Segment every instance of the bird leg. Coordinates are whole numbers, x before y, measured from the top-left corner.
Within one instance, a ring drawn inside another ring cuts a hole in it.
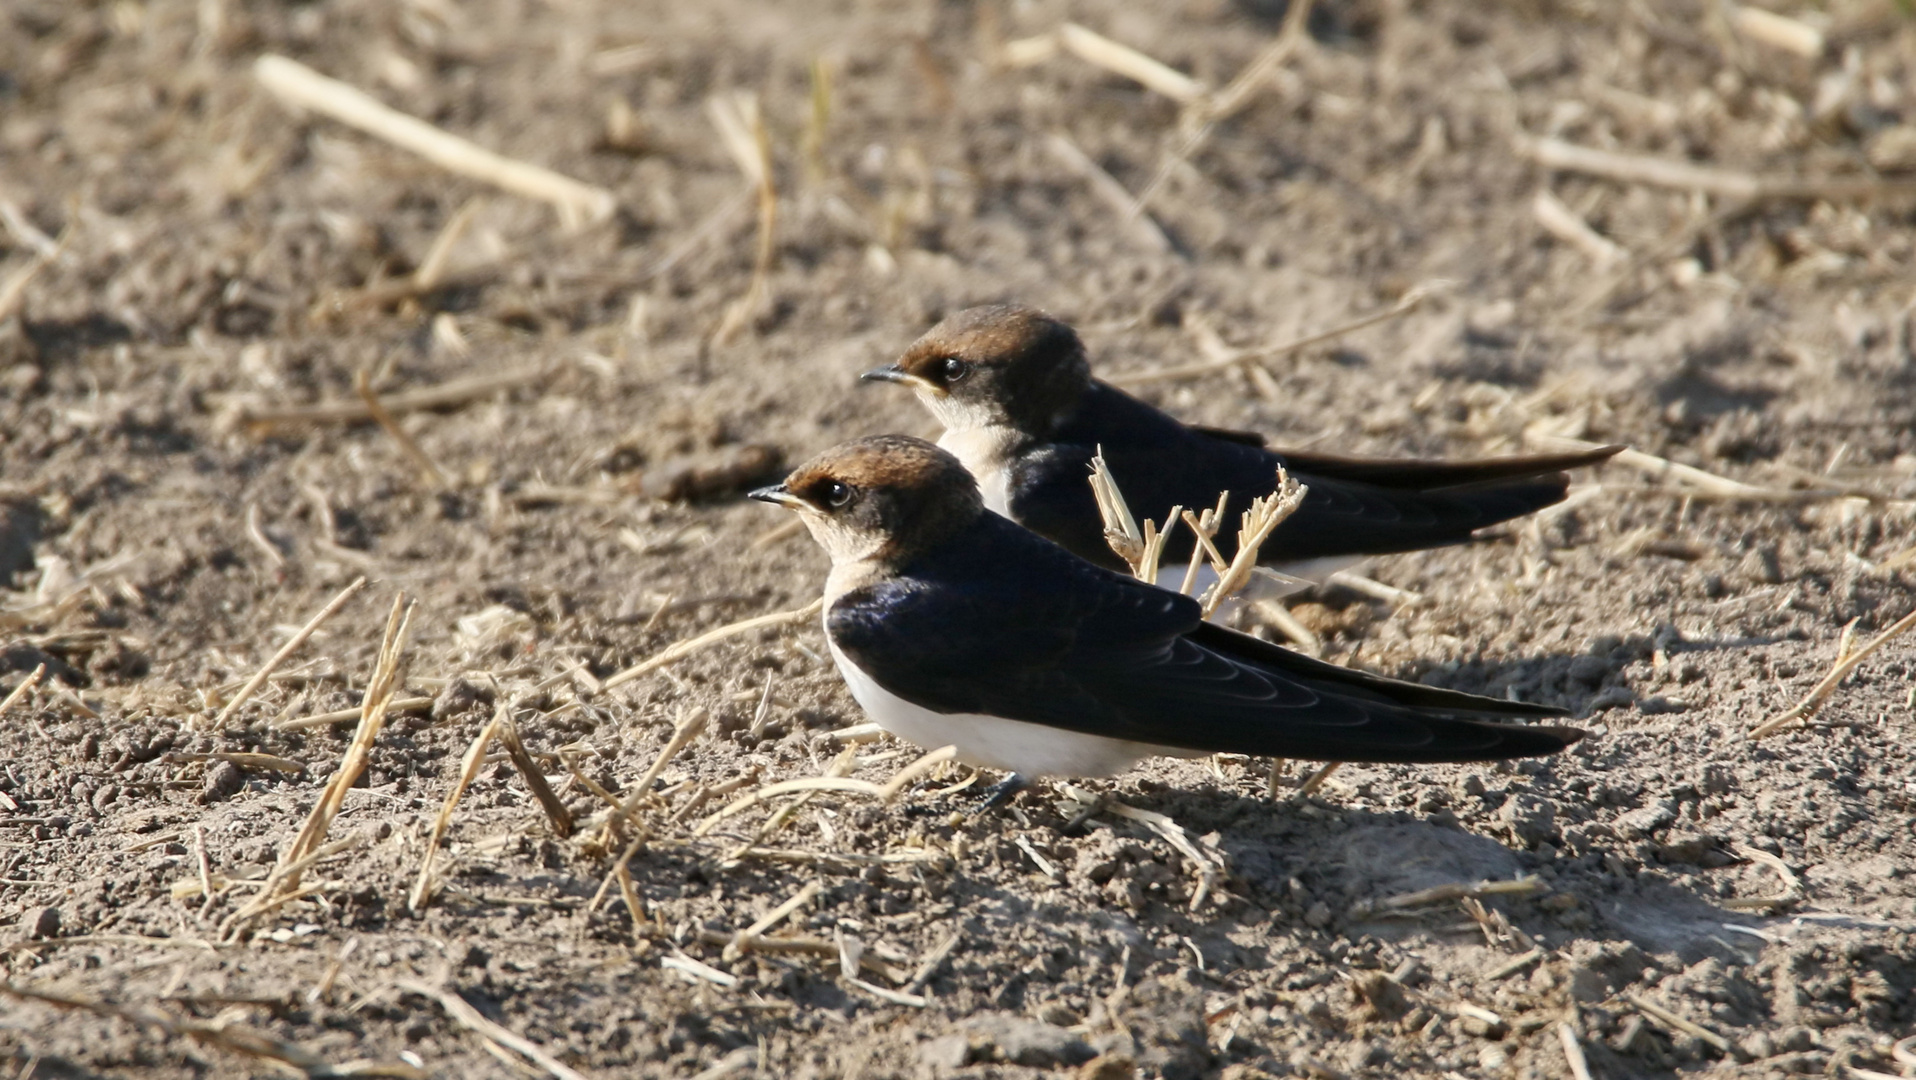
[[[1005,778],[991,788],[986,795],[970,812],[974,815],[981,814],[1002,807],[1018,794],[1031,786],[1031,782],[1020,774],[1014,772],[1006,774]]]

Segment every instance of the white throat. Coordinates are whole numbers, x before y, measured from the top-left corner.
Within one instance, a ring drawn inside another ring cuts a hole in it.
[[[957,457],[978,483],[986,508],[1002,516],[1009,517],[1009,466],[1018,442],[1018,434],[1008,427],[994,425],[948,427],[936,445]]]

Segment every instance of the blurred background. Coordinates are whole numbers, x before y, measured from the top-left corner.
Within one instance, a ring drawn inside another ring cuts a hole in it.
[[[934,432],[907,396],[854,383],[946,313],[989,300],[1034,303],[1079,326],[1098,371],[1185,418],[1342,452],[1467,456],[1616,441],[1636,450],[1580,484],[1571,507],[1479,546],[1391,558],[1374,570],[1397,600],[1328,593],[1296,606],[1321,655],[1383,672],[1561,704],[1605,731],[1620,781],[1530,778],[1563,820],[1709,803],[1792,860],[1845,862],[1824,892],[1908,932],[1908,889],[1866,859],[1910,856],[1907,741],[1909,646],[1896,643],[1815,751],[1830,773],[1808,777],[1739,737],[1820,679],[1839,641],[1885,628],[1911,606],[1916,448],[1916,15],[1899,0],[1621,2],[925,0],[651,3],[586,0],[8,0],[0,9],[0,689],[47,669],[0,737],[36,846],[0,888],[0,922],[73,933],[206,933],[222,914],[173,902],[195,820],[211,814],[214,868],[264,870],[342,749],[346,729],[285,723],[357,707],[394,591],[419,599],[404,693],[423,702],[373,758],[363,816],[391,813],[352,914],[311,914],[332,956],[350,930],[390,964],[419,926],[396,916],[429,817],[497,686],[539,688],[525,738],[557,774],[563,757],[614,789],[643,770],[684,709],[709,709],[714,732],[676,783],[817,774],[816,732],[860,720],[807,624],[600,694],[599,681],[697,631],[814,599],[824,558],[737,493],[835,441],[879,431]],[[460,903],[429,928],[482,949],[475,963],[537,1035],[582,1064],[686,1076],[765,1036],[794,1075],[929,1070],[900,1032],[782,968],[751,975],[791,1028],[704,1001],[656,965],[582,972],[551,958],[560,939],[634,963],[623,926],[579,938],[554,909]],[[1098,953],[1080,969],[1031,932],[1029,866],[1011,849],[942,903],[985,928],[937,1020],[989,1008],[1085,1019],[1090,985],[1137,945],[1137,977],[1183,970],[1197,925],[1144,892],[1108,875],[1055,921]],[[1667,893],[1635,892],[1653,842],[1499,816],[1505,776],[1445,803],[1378,769],[1349,780],[1345,804],[1440,814],[1492,838],[1457,873],[1516,873],[1500,845],[1587,858],[1591,894],[1670,904],[1653,933],[1616,915],[1530,914],[1604,952],[1599,981],[1699,963],[1664,925],[1723,880],[1685,863]],[[1551,1027],[1494,1060],[1465,1034],[1419,1048],[1309,1019],[1279,966],[1229,987],[1194,976],[1198,1000],[1230,991],[1270,1022],[1178,1058],[1181,1035],[1138,1028],[1149,1075],[1283,1068],[1297,1046],[1345,1071],[1563,1070]],[[1865,950],[1849,957],[1830,1023],[1730,1055],[1889,1064],[1879,1038],[1910,1019],[1908,974]],[[1326,911],[1272,952],[1343,964],[1326,924],[1359,898],[1422,885],[1294,869],[1342,848],[1329,832],[1251,870],[1237,887],[1274,919]],[[515,839],[461,865],[494,867],[510,895],[590,896],[605,861],[549,845],[509,773],[486,772],[468,805]],[[756,866],[728,877],[664,859],[635,874],[665,926],[743,926],[797,886]],[[278,1023],[288,1037],[369,1055],[423,1045],[479,1071],[498,1066],[453,1029],[335,1003]],[[1625,1017],[1585,1011],[1599,1068],[1636,1076],[1729,1055],[1706,1041],[1618,1042]],[[61,1029],[48,1012],[31,1052],[193,1071],[115,1027]],[[237,687],[335,592],[361,574],[374,583],[219,729]],[[946,895],[878,879],[821,899],[889,919]],[[1716,989],[1715,1022],[1735,1038],[1811,1024]],[[1260,793],[1262,773],[1177,764],[1137,784]],[[208,774],[207,754],[245,750],[307,760],[316,775]],[[876,815],[840,820],[839,846],[881,849],[918,827]],[[1226,810],[1182,808],[1231,847],[1279,844]],[[117,993],[128,958],[49,970]],[[838,1011],[858,1017],[843,1046],[805,1056]],[[1558,1008],[1569,976],[1508,986]],[[310,979],[311,957],[259,961],[277,979]],[[1380,867],[1421,852],[1416,838],[1375,842]],[[895,924],[914,955],[943,935]],[[1142,920],[1116,938],[1100,905]]]

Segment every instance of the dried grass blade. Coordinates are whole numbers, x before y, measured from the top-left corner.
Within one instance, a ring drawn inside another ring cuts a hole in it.
[[[0,716],[2,716],[19,701],[26,697],[45,675],[47,669],[45,663],[40,663],[0,702]]]
[[[396,419],[384,406],[372,387],[370,372],[365,368],[360,368],[354,374],[354,389],[363,401],[370,416],[393,440],[403,454],[422,475],[429,487],[439,491],[448,487],[446,476],[417,443],[398,423]]]
[[[603,687],[608,690],[677,661],[713,643],[757,629],[801,622],[822,612],[824,602],[822,598],[802,608],[759,616],[710,630],[693,638],[676,643],[650,658],[615,674],[604,680]]]
[[[288,103],[315,111],[417,154],[446,169],[555,206],[568,229],[609,219],[618,206],[614,194],[606,189],[582,183],[542,167],[507,158],[387,106],[354,87],[322,75],[287,57],[267,54],[255,61],[254,75],[269,91]]]
[[[361,575],[338,593],[297,632],[246,682],[215,718],[212,726],[216,729],[224,726],[238,708],[246,702],[283,662],[287,659],[302,645],[356,593],[366,584],[367,579]]]
[[[507,719],[509,706],[501,702],[489,723],[483,728],[462,757],[460,771],[435,820],[422,859],[420,870],[408,900],[408,910],[417,912],[430,902],[435,857],[448,828],[455,808],[483,765],[487,748]]]
[[[1108,376],[1107,380],[1121,387],[1131,387],[1214,374],[1254,361],[1282,356],[1334,340],[1374,325],[1406,316],[1422,305],[1432,293],[1432,287],[1423,286],[1410,290],[1395,306],[1292,341],[1238,350],[1228,356],[1192,364],[1157,368]]]
[[[1863,661],[1890,641],[1916,625],[1916,609],[1837,662],[1820,682],[1793,708],[1752,730],[1748,736],[1753,739],[1765,738],[1798,721],[1811,717],[1835,691],[1843,680]]]
[[[454,1020],[485,1038],[515,1051],[561,1080],[588,1080],[585,1075],[564,1065],[538,1045],[486,1017],[462,997],[450,991],[410,979],[399,979],[394,984],[398,989],[436,1000]]]
[[[554,832],[560,838],[570,837],[574,828],[574,822],[570,811],[552,789],[543,772],[524,747],[516,726],[509,718],[500,733],[508,755],[552,824]]]
[[[1204,95],[1206,89],[1202,83],[1137,50],[1107,38],[1076,23],[1066,22],[1057,30],[1057,40],[1062,47],[1085,61],[1132,80],[1181,104],[1189,104]]]

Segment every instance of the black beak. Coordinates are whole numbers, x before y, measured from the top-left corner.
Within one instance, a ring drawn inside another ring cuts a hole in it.
[[[783,484],[751,490],[746,496],[750,499],[775,504],[790,509],[795,509],[802,505],[802,500],[790,492]]]
[[[898,364],[894,363],[873,369],[860,374],[861,381],[869,381],[902,383],[910,381],[910,377]]]

